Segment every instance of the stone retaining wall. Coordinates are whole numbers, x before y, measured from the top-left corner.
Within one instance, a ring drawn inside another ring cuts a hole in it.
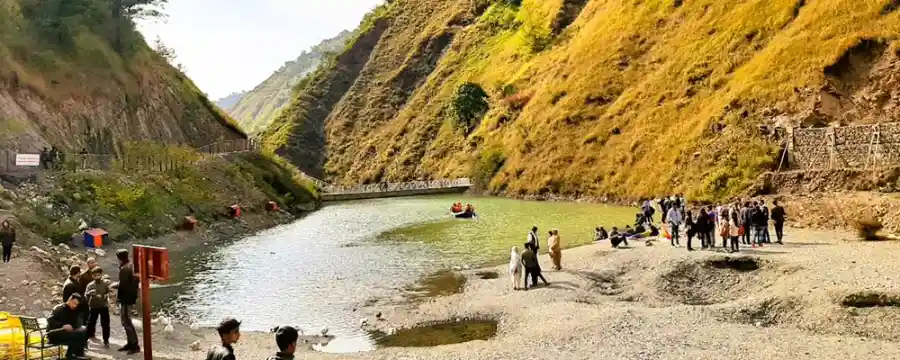
[[[814,170],[835,169],[861,169],[875,167],[889,167],[900,166],[900,123],[886,123],[875,125],[860,125],[841,127],[794,129],[792,137],[792,153],[791,168],[796,169]],[[873,143],[873,138],[877,130],[879,134],[879,140]]]

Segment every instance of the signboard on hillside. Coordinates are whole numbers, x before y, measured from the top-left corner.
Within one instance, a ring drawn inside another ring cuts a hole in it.
[[[40,154],[16,154],[16,160],[15,162],[16,166],[33,166],[35,167],[40,166]]]

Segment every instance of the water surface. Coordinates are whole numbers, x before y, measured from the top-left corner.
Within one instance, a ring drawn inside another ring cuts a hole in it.
[[[241,319],[245,330],[266,330],[279,325],[295,325],[310,333],[327,326],[336,339],[324,350],[340,352],[371,350],[374,344],[369,335],[358,327],[362,316],[356,309],[373,298],[396,298],[420,278],[454,268],[469,268],[506,261],[511,246],[521,246],[531,225],[541,227],[542,247],[546,247],[546,230],[559,228],[564,248],[589,243],[595,225],[624,225],[633,219],[635,210],[594,204],[531,202],[497,198],[431,196],[420,197],[369,200],[331,204],[291,224],[278,227],[218,248],[213,248],[173,261],[174,280],[181,285],[154,291],[154,298],[164,302],[164,307],[204,326],[211,326],[227,315]],[[454,219],[448,216],[449,206],[454,201],[474,204],[479,215],[475,220]]]

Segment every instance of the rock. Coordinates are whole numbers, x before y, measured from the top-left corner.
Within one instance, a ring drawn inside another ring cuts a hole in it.
[[[382,318],[382,314],[380,311],[375,314],[375,315],[377,319],[381,319]]]
[[[34,306],[35,305],[41,306],[42,304],[42,300],[38,299],[33,302]]]
[[[174,327],[170,324],[165,326],[164,331],[166,333],[173,333],[174,331]]]
[[[28,286],[29,284],[28,280],[23,280],[21,283],[22,286]]]
[[[329,329],[327,327],[323,327],[320,331],[320,334],[323,336],[327,336]]]
[[[359,320],[361,328],[362,327],[367,325],[368,324],[368,320],[364,318]]]
[[[50,256],[50,254],[46,251],[36,246],[32,246],[30,249],[31,251],[36,253],[42,256]]]
[[[7,298],[6,297],[2,297],[1,299],[0,297],[0,303],[5,303],[7,302]]]
[[[106,251],[101,249],[95,249],[94,253],[98,256],[103,257],[106,255]]]
[[[201,347],[201,344],[199,340],[197,341],[195,341],[190,344],[190,350],[193,351],[200,351]]]
[[[69,250],[69,246],[63,243],[61,243],[56,246],[61,250]]]

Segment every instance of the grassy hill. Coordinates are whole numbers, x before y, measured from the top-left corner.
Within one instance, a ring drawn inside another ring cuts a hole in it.
[[[319,201],[311,184],[301,178],[296,169],[270,154],[242,153],[223,156],[200,153],[195,148],[219,141],[246,139],[246,135],[196,88],[192,81],[168,63],[164,52],[151,49],[135,29],[133,17],[153,14],[153,8],[131,6],[135,3],[112,0],[0,0],[0,150],[36,152],[43,147],[55,146],[69,155],[61,164],[64,169],[74,169],[89,162],[71,156],[83,148],[95,155],[92,162],[108,164],[89,171],[46,172],[22,184],[22,176],[11,171],[8,163],[0,168],[0,183],[20,196],[5,196],[0,205],[13,221],[44,237],[60,241],[75,232],[80,218],[115,231],[115,240],[139,239],[174,231],[184,216],[192,215],[206,223],[226,219],[224,208],[239,203],[250,212],[264,213],[267,201],[277,201],[284,209],[296,213],[313,210]]]
[[[230,106],[223,106],[248,132],[255,133],[265,129],[285,105],[289,103],[293,89],[298,82],[318,67],[324,59],[343,49],[346,41],[352,34],[348,31],[344,31],[335,37],[323,41],[309,50],[304,52],[294,60],[286,63],[257,87],[243,95],[238,102]]]
[[[267,144],[306,170],[345,183],[465,176],[473,177],[491,192],[512,195],[564,195],[630,198],[683,191],[696,198],[722,198],[740,193],[763,171],[775,164],[778,143],[761,135],[758,128],[782,117],[800,125],[813,114],[825,122],[887,121],[900,101],[889,80],[896,74],[900,5],[896,0],[445,0],[397,0],[373,13],[362,26],[366,31],[324,71],[305,85],[267,134]],[[822,110],[823,93],[842,100],[851,110],[839,114]]]

